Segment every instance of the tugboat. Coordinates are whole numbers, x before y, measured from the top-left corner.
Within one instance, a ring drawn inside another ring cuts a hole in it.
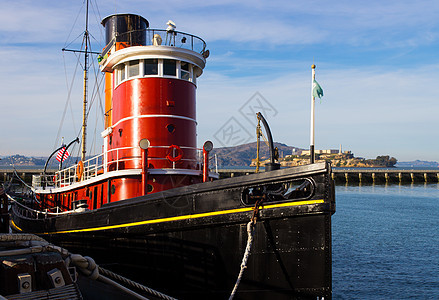
[[[102,19],[106,34],[106,46],[99,57],[100,70],[105,73],[105,129],[102,133],[103,153],[87,159],[85,148],[86,116],[84,112],[81,162],[59,170],[53,175],[41,174],[33,179],[34,202],[26,203],[14,202],[11,211],[11,229],[16,232],[34,233],[55,244],[75,252],[93,257],[97,263],[113,271],[126,275],[179,299],[225,299],[230,296],[242,299],[332,299],[331,217],[335,210],[335,193],[329,163],[316,163],[282,170],[273,155],[264,172],[238,177],[222,179],[209,169],[209,154],[214,145],[208,140],[199,150],[196,143],[196,98],[197,78],[201,76],[209,54],[204,41],[197,36],[176,31],[173,23],[169,21],[167,30],[150,29],[147,19],[135,14],[115,14]]]

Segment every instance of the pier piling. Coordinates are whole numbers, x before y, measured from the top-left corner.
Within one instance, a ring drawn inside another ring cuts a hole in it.
[[[335,179],[336,184],[354,184],[357,182],[363,184],[399,184],[422,183],[432,183],[434,182],[439,183],[439,173],[435,170],[409,170],[375,169],[364,169],[366,168],[356,169],[353,168],[348,170],[333,168],[332,179]]]

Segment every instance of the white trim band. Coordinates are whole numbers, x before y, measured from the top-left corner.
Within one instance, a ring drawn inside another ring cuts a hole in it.
[[[132,116],[120,119],[120,120],[110,127],[113,128],[114,128],[122,122],[135,119],[138,118],[160,118],[158,117],[167,118],[173,118],[186,120],[194,122],[197,126],[197,122],[195,119],[183,116],[175,115],[164,115],[156,114],[152,115],[146,115]]]
[[[101,67],[101,71],[108,72],[113,72],[113,67],[118,64],[129,60],[140,59],[157,58],[181,60],[191,63],[198,67],[200,70],[200,76],[206,64],[206,59],[200,54],[191,50],[177,47],[160,45],[162,46],[134,46],[122,49],[112,53]]]

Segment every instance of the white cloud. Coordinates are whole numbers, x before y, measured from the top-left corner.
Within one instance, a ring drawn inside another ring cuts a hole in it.
[[[379,68],[347,69],[342,71],[334,67],[327,66],[317,71],[318,79],[325,92],[324,99],[316,101],[316,146],[320,148],[338,148],[340,144],[366,157],[374,157],[381,154],[389,154],[405,160],[419,158],[413,148],[427,148],[432,150],[429,159],[433,160],[437,159],[433,150],[439,148],[436,130],[437,126],[437,113],[439,109],[438,96],[423,96],[435,83],[439,73],[433,72],[434,66],[394,70]],[[232,116],[240,117],[238,110],[257,90],[280,112],[276,118],[268,119],[276,140],[300,147],[309,147],[310,97],[310,70],[306,72],[288,72],[267,74],[269,79],[261,79],[260,77],[230,78],[217,74],[209,75],[199,81],[198,107],[202,113],[198,113],[199,127],[199,142],[208,139]],[[255,132],[251,125],[246,124],[248,131]]]
[[[268,120],[276,140],[300,147],[307,147],[309,140],[309,110],[310,62],[315,55],[318,64],[317,79],[324,89],[325,95],[321,104],[317,101],[316,147],[338,148],[340,144],[362,156],[371,157],[381,154],[389,154],[401,159],[418,159],[438,160],[437,116],[439,100],[432,90],[438,78],[437,41],[439,4],[435,1],[289,1],[225,1],[212,3],[195,1],[172,1],[167,4],[140,1],[100,2],[99,7],[93,6],[92,10],[100,10],[101,17],[91,17],[92,31],[97,39],[101,39],[103,27],[98,24],[103,16],[115,13],[133,12],[141,14],[150,21],[152,27],[164,27],[168,18],[177,22],[177,29],[198,35],[207,41],[212,54],[198,87],[198,129],[200,142],[210,138],[230,116],[239,116],[239,109],[257,90],[280,112],[276,118]],[[2,19],[0,56],[4,58],[0,80],[3,93],[2,110],[9,112],[0,119],[0,127],[9,129],[1,137],[9,142],[1,144],[0,154],[45,154],[52,148],[66,100],[67,89],[61,50],[70,32],[70,40],[82,34],[83,15],[78,16],[75,28],[70,31],[80,8],[75,2],[31,1],[20,0],[3,3],[0,13]],[[81,83],[72,96],[72,113],[68,110],[63,136],[75,135],[80,123]],[[76,56],[67,54],[66,65],[69,75]],[[420,157],[414,149],[428,149]],[[76,128],[67,124],[76,119]],[[347,67],[346,61],[355,61]]]

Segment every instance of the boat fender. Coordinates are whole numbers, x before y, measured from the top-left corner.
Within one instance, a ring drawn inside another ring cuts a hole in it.
[[[77,181],[81,181],[82,179],[83,172],[84,170],[84,166],[82,161],[79,161],[76,168],[76,175]]]
[[[179,146],[175,145],[171,145],[168,149],[168,153],[166,157],[169,161],[173,162],[177,162],[178,161],[182,158],[183,154],[183,151]],[[176,150],[177,154],[176,156],[172,156],[175,154],[174,149]]]

